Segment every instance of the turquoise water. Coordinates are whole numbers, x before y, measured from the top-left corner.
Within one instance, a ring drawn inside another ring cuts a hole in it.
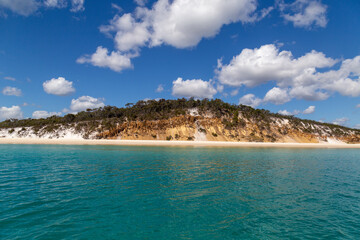
[[[360,233],[360,150],[312,149],[275,149],[195,148],[145,147],[89,146],[68,146],[0,145],[0,239],[359,239]]]

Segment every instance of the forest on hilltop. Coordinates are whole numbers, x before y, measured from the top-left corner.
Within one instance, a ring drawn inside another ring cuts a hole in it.
[[[360,130],[349,128],[328,123],[323,123],[310,120],[305,120],[292,116],[287,116],[261,109],[255,109],[249,106],[230,104],[218,99],[211,100],[207,99],[200,100],[196,99],[184,99],[168,100],[163,99],[157,100],[139,101],[135,104],[131,103],[126,104],[122,109],[114,106],[107,106],[95,109],[90,109],[74,114],[70,113],[63,116],[53,116],[43,119],[10,119],[0,123],[0,129],[5,129],[26,128],[31,128],[36,133],[40,131],[54,132],[61,127],[72,127],[78,130],[85,130],[89,134],[96,131],[100,133],[106,131],[116,128],[120,124],[137,121],[150,121],[167,120],[176,117],[189,115],[189,109],[196,109],[198,116],[207,116],[210,114],[212,118],[221,119],[223,125],[228,129],[235,129],[245,127],[247,123],[251,122],[257,124],[259,129],[266,129],[270,131],[270,125],[274,124],[276,119],[281,119],[289,121],[294,129],[300,128],[304,131],[310,133],[315,131],[313,125],[326,127],[331,130],[333,135],[343,135],[350,131],[360,134]]]

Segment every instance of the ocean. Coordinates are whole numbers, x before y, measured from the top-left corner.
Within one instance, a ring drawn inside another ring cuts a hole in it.
[[[316,149],[234,148],[103,146],[6,145],[0,145],[0,239],[222,239],[360,239],[360,149]]]

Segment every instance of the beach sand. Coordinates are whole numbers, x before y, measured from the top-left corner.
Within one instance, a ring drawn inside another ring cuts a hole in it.
[[[206,141],[172,141],[150,140],[96,140],[74,139],[46,139],[24,138],[0,138],[0,144],[33,144],[56,145],[107,145],[130,146],[182,146],[205,147],[265,147],[288,148],[360,148],[360,144],[331,143],[277,143],[233,142],[228,142]]]

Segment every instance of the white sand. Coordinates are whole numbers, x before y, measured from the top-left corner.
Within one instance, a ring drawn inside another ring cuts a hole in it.
[[[360,144],[331,143],[265,143],[243,142],[227,142],[205,141],[171,141],[149,140],[95,140],[73,139],[48,139],[14,138],[0,138],[0,144],[48,144],[71,145],[108,145],[131,146],[183,146],[206,147],[267,147],[290,148],[360,148]]]

